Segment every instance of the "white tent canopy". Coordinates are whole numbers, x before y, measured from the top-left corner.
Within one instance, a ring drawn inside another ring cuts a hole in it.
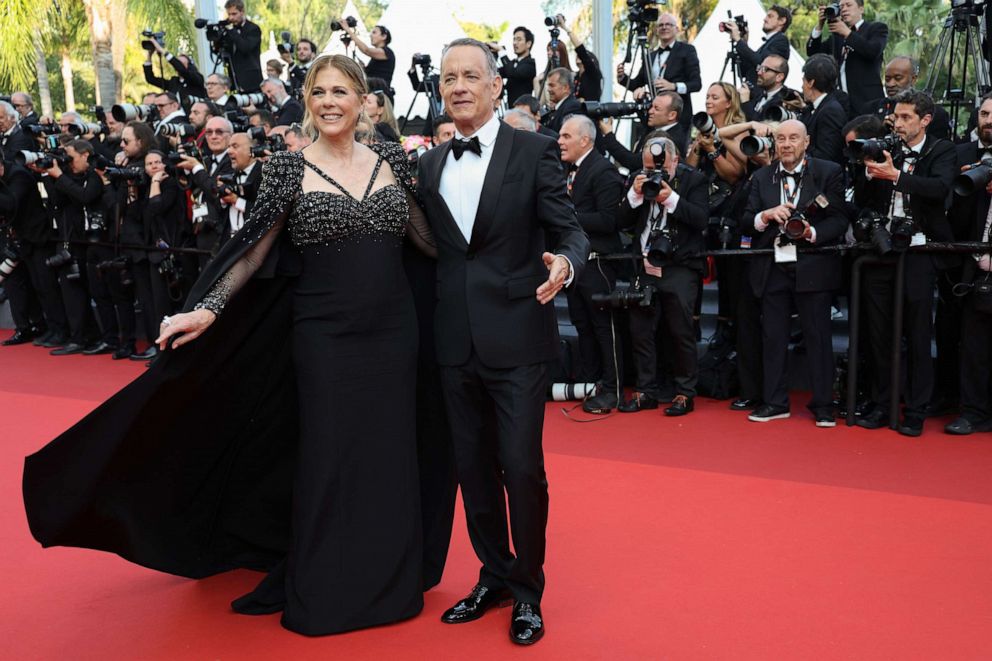
[[[726,13],[730,10],[734,16],[741,15],[747,20],[750,32],[749,46],[756,49],[759,45],[762,34],[761,28],[766,11],[757,0],[720,0],[716,7],[692,43],[697,52],[700,62],[702,89],[692,95],[693,107],[700,110],[704,108],[706,88],[712,83],[718,81],[730,44],[729,35],[719,31],[719,23],[729,20]],[[795,49],[790,49],[789,66],[790,72],[785,85],[794,89],[801,89],[803,59]],[[733,82],[729,64],[723,81]]]

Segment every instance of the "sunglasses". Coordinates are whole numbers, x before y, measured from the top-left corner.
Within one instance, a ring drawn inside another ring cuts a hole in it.
[[[130,140],[126,138],[122,138],[120,142],[124,145],[130,144],[131,140]]]

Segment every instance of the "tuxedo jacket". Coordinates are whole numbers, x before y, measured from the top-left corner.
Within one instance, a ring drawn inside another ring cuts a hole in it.
[[[243,215],[247,218],[253,207],[259,191],[264,163],[260,161],[256,161],[254,166],[247,177],[239,177],[239,184],[241,188],[240,196],[246,200],[246,208]]]
[[[843,128],[847,121],[847,115],[839,102],[830,92],[815,111],[812,104],[808,104],[800,116],[800,120],[805,124],[810,140],[808,152],[811,157],[828,160],[841,165],[847,162],[843,154],[844,144]]]
[[[303,107],[299,101],[290,97],[283,106],[272,114],[277,126],[289,126],[295,123],[300,123],[303,121],[304,113]]]
[[[38,124],[40,121],[40,116],[35,112],[33,111],[27,115],[20,120],[20,126],[26,130],[27,126]]]
[[[816,232],[816,247],[836,245],[844,236],[848,226],[843,184],[843,169],[836,163],[809,156],[806,163],[796,209],[805,210],[821,193],[826,199],[829,206],[806,212],[807,219]],[[753,227],[756,214],[781,204],[782,184],[779,172],[780,165],[777,161],[758,170],[752,177],[750,194],[742,222],[748,226],[754,249],[772,249],[780,233],[780,224],[773,222],[762,232]],[[838,254],[805,254],[800,252],[794,266],[796,292],[814,292],[838,289],[842,281],[842,257]],[[772,255],[761,255],[748,259],[749,280],[755,295],[759,297],[763,295],[770,270],[777,267]],[[799,248],[810,245],[804,240],[799,242]]]
[[[227,40],[233,47],[231,62],[237,88],[239,92],[257,92],[263,79],[260,58],[260,47],[262,35],[258,25],[246,19],[242,25],[231,29],[227,32]]]
[[[536,64],[534,58],[530,56],[517,60],[510,60],[505,54],[500,60],[499,75],[505,79],[507,107],[512,107],[514,103],[520,96],[533,94],[534,80],[536,76]]]
[[[622,177],[612,164],[593,149],[585,158],[576,172],[572,183],[571,196],[579,223],[588,236],[593,251],[604,254],[619,252],[622,248],[617,225],[617,213],[624,194],[624,182]]]
[[[446,366],[464,365],[474,351],[483,364],[493,368],[508,368],[545,362],[554,358],[558,351],[557,323],[553,304],[540,305],[534,292],[549,276],[541,257],[544,251],[565,255],[571,262],[577,278],[589,255],[589,241],[579,225],[568,193],[555,142],[533,132],[517,131],[500,122],[470,239],[467,243],[439,191],[440,182],[452,141],[426,152],[420,159],[420,191],[438,248],[435,336],[438,364]],[[546,231],[555,245],[545,246]]]
[[[847,91],[850,96],[852,114],[861,114],[869,102],[884,96],[881,78],[883,56],[888,36],[888,28],[885,23],[864,21],[859,30],[853,30],[847,38],[843,39],[827,30],[825,25],[819,39],[810,37],[807,43],[807,54],[811,56],[817,53],[825,53],[833,56],[839,69],[844,59],[843,54],[845,47],[849,49],[846,60],[846,71]],[[822,38],[829,35],[827,39]]]
[[[989,211],[991,197],[983,189],[974,196],[968,220],[968,228],[966,237],[960,240],[990,243],[990,238],[985,231],[986,217]],[[985,276],[986,274],[980,271],[974,258],[970,255],[963,255],[962,259],[963,263],[961,282],[973,282],[977,276]]]
[[[8,160],[12,160],[15,153],[19,151],[38,151],[40,148],[38,142],[18,124],[15,124],[10,135],[0,135],[0,149],[3,149],[4,158]]]
[[[927,128],[927,134],[930,138],[951,140],[950,121],[949,116],[946,110],[941,105],[935,104],[935,110],[931,122]],[[862,110],[866,114],[873,114],[884,121],[886,117],[894,112],[894,104],[888,97],[882,97],[871,102]]]
[[[223,233],[224,228],[229,225],[229,219],[227,208],[218,196],[217,176],[225,174],[230,174],[234,172],[233,166],[228,155],[224,153],[220,162],[215,170],[211,173],[209,163],[204,163],[204,168],[195,174],[191,175],[191,179],[195,187],[194,202],[198,197],[195,193],[202,193],[201,201],[207,205],[208,215],[201,221],[215,231]]]
[[[677,169],[673,188],[680,198],[675,210],[667,216],[667,224],[675,233],[675,251],[670,261],[662,265],[663,270],[666,266],[676,265],[688,267],[700,273],[704,271],[705,259],[697,255],[705,249],[704,233],[708,223],[708,178],[698,170],[680,164]],[[633,232],[633,249],[636,253],[640,247],[640,238],[646,227],[653,205],[646,199],[638,208],[632,208],[625,195],[618,211],[619,228]],[[643,262],[638,260],[638,273],[643,269]]]
[[[548,117],[547,121],[542,121],[542,125],[556,132],[560,132],[563,122],[569,115],[581,113],[582,108],[582,104],[574,95],[570,95],[561,101]]]
[[[56,214],[58,241],[82,241],[86,240],[85,229],[85,209],[97,209],[101,206],[104,190],[104,184],[94,169],[90,168],[86,173],[76,174],[64,171],[56,180],[51,177],[43,177],[50,201],[58,210]]]
[[[671,46],[671,50],[662,75],[667,80],[674,83],[684,83],[686,87],[686,94],[681,95],[683,102],[683,110],[680,116],[680,124],[687,127],[691,124],[692,111],[691,94],[700,90],[702,86],[699,61],[696,50],[692,45],[676,40]],[[650,71],[644,71],[643,68],[630,80],[629,89],[635,89],[652,84],[654,79],[650,79]],[[654,61],[661,55],[659,48],[649,54],[649,59],[653,66]],[[618,79],[619,85],[628,86],[628,76],[624,75]]]
[[[783,57],[787,62],[791,51],[788,39],[783,32],[777,32],[770,37],[764,38],[760,47],[756,50],[751,49],[746,40],[742,39],[737,43],[737,52],[739,56],[745,79],[749,82],[752,87],[756,86],[757,77],[756,68],[767,56],[774,55]]]

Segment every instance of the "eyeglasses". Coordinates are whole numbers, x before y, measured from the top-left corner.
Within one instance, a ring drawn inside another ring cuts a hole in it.
[[[205,135],[224,135],[230,132],[225,129],[207,129],[203,131]]]
[[[222,84],[222,83],[215,81],[208,81],[204,84],[207,86],[217,86]]]
[[[763,73],[769,71],[776,73],[782,73],[782,71],[763,65],[756,65],[756,73]]]
[[[169,102],[160,104],[158,103],[154,104],[158,109],[162,109],[167,107],[173,103],[174,102]]]
[[[674,23],[666,22],[664,23],[658,23],[659,28],[674,28],[678,26]]]
[[[120,142],[121,142],[122,145],[125,145],[130,144],[131,140],[126,138],[122,138]]]

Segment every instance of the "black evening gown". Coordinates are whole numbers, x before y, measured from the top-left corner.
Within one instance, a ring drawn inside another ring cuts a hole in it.
[[[163,362],[25,462],[24,495],[31,532],[45,545],[73,545],[112,551],[136,563],[195,578],[235,567],[261,568],[271,573],[247,599],[283,609],[283,625],[308,635],[328,634],[403,620],[422,610],[422,590],[438,582],[450,528],[454,489],[448,456],[446,427],[417,431],[418,317],[404,267],[403,242],[413,198],[402,184],[389,184],[355,200],[344,191],[300,193],[306,160],[299,154],[279,153],[267,165],[252,218],[198,281],[188,304],[223,310],[208,332],[187,347],[165,353]],[[429,511],[424,517],[431,554],[424,554],[417,449],[439,464],[430,469]],[[400,182],[407,183],[406,159],[398,145],[375,145],[380,165],[386,158]],[[265,260],[250,279],[238,273],[258,248]]]

